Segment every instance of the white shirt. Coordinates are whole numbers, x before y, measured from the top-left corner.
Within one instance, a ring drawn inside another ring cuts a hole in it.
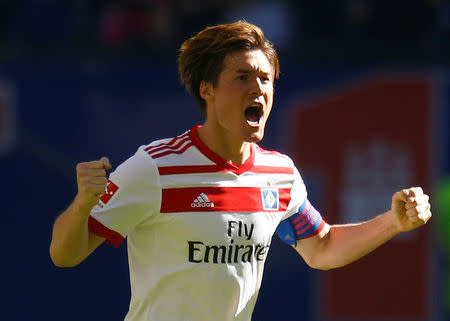
[[[251,157],[239,167],[229,164],[206,147],[200,140],[197,134],[198,126],[176,138],[160,140],[139,148],[136,154],[120,165],[110,176],[106,192],[91,214],[88,228],[117,247],[127,237],[131,287],[131,303],[125,321],[162,321],[191,320],[250,321],[261,284],[264,266],[272,237],[280,222],[296,215],[296,221],[302,223],[295,228],[302,233],[301,237],[308,237],[318,232],[325,225],[319,214],[311,211],[298,211],[307,203],[305,186],[291,159],[277,152],[267,151],[252,143]]]

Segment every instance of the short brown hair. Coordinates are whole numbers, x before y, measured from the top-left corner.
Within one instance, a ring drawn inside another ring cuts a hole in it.
[[[273,68],[275,80],[279,77],[280,68],[278,55],[272,43],[266,39],[262,30],[258,27],[245,21],[239,21],[229,24],[223,24],[205,28],[197,34],[184,42],[180,48],[180,54],[178,58],[178,68],[180,76],[180,80],[190,94],[196,99],[203,114],[206,114],[206,103],[200,95],[200,84],[202,81],[209,82],[215,87],[217,84],[218,75],[223,71],[223,62],[226,56],[233,52],[241,50],[260,50],[265,54]]]

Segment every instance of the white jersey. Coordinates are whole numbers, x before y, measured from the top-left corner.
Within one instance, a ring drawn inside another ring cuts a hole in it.
[[[296,238],[308,237],[319,232],[325,224],[320,215],[307,203],[305,186],[291,159],[279,153],[261,149],[258,145],[252,144],[251,155],[245,163],[238,167],[230,164],[207,148],[200,140],[197,134],[198,126],[176,138],[160,140],[139,148],[136,154],[119,166],[110,176],[106,192],[92,211],[89,223],[89,229],[117,247],[127,237],[131,287],[131,302],[125,321],[203,321],[250,321],[262,279],[264,265],[273,234],[282,220],[290,221],[296,232]],[[286,240],[293,237],[287,233]]]

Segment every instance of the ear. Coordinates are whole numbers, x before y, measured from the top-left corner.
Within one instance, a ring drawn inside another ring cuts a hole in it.
[[[201,81],[199,91],[201,99],[202,98],[206,101],[208,98],[212,96],[213,92],[213,87],[211,83],[209,82]]]

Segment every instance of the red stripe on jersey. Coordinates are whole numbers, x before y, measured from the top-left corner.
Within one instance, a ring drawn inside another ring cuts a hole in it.
[[[233,171],[233,170],[225,168],[219,165],[189,165],[187,166],[173,166],[159,167],[158,170],[160,175],[183,174],[206,173],[213,173],[222,172]],[[261,166],[253,166],[248,172],[257,173],[280,174],[294,174],[293,169],[289,167],[283,167]]]
[[[265,166],[261,166],[255,165],[249,170],[250,172],[259,173],[279,174],[294,174],[294,172],[292,168],[290,167],[279,167]]]
[[[167,144],[157,147],[156,146],[149,148],[146,150],[148,154],[154,157],[154,156],[158,154],[158,152],[165,151],[177,150],[178,149],[185,143],[189,141],[191,139],[187,136],[186,136],[182,138],[184,139],[180,139],[174,144],[169,145]]]
[[[247,212],[270,211],[285,211],[291,199],[289,188],[282,188],[278,189],[279,199],[278,210],[264,210],[263,207],[261,188],[243,187],[195,187],[191,188],[180,188],[162,189],[161,213],[190,212]],[[199,202],[197,198],[203,194],[209,199],[209,202]]]
[[[192,144],[194,143],[190,142],[189,143],[185,145],[182,149],[178,150],[167,150],[163,152],[159,153],[151,154],[152,158],[156,158],[164,156],[171,154],[181,154],[185,151],[190,147],[194,145]]]
[[[158,170],[160,175],[182,174],[201,173],[212,173],[223,172],[227,171],[221,166],[217,165],[190,165],[186,166],[171,166],[159,167]]]
[[[105,242],[117,247],[121,244],[124,239],[120,234],[115,231],[108,228],[91,216],[89,216],[88,221],[88,229],[95,234],[101,237],[102,237],[106,238]]]
[[[189,134],[187,133],[184,134],[176,137],[175,137],[168,142],[164,142],[156,145],[152,145],[148,146],[144,149],[146,152],[151,152],[152,149],[158,148],[162,146],[166,146],[169,147],[175,143],[178,140],[184,137],[187,137],[185,136]]]

